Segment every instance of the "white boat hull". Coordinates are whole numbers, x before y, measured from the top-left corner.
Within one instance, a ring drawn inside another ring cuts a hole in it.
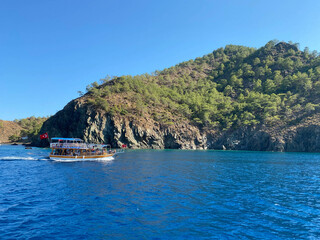
[[[66,156],[52,156],[52,154],[49,158],[54,161],[69,161],[67,162],[76,161],[107,161],[112,160],[116,157],[114,155],[104,156],[105,157],[94,156],[90,157],[78,156],[73,157],[73,156],[68,157]]]

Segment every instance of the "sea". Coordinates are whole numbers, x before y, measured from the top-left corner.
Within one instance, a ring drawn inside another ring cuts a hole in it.
[[[320,239],[320,153],[288,153],[233,151],[159,150],[128,150],[117,156],[114,160],[104,161],[57,162],[48,160],[49,149],[34,148],[26,150],[23,146],[1,145],[0,150],[0,239]]]

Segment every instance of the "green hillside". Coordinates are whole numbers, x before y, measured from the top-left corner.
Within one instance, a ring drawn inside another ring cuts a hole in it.
[[[10,122],[9,128],[14,128],[13,125],[17,129],[14,134],[8,136],[8,140],[12,142],[22,141],[21,137],[25,137],[28,138],[22,142],[31,142],[39,138],[39,132],[43,124],[49,117],[36,117],[32,116],[27,118],[21,119],[16,119],[12,122]],[[0,125],[0,130],[1,128],[1,123]]]
[[[181,63],[173,67],[156,72],[152,75],[147,74],[136,76],[125,76],[102,79],[101,85],[96,82],[87,87],[87,92],[84,96],[85,101],[99,111],[113,115],[127,116],[129,118],[137,118],[141,116],[153,119],[161,124],[170,125],[178,121],[186,121],[206,130],[215,129],[224,130],[245,125],[257,125],[262,124],[269,127],[281,124],[291,125],[308,116],[312,115],[319,110],[320,76],[320,58],[316,52],[310,52],[307,48],[301,52],[297,45],[282,42],[270,41],[264,47],[257,49],[242,46],[228,45],[224,48],[220,48],[205,56]]]

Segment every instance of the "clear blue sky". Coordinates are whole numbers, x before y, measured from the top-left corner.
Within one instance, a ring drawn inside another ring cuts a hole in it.
[[[87,85],[108,75],[114,76],[140,74],[169,67],[183,61],[202,56],[228,44],[236,44],[259,48],[274,39],[300,43],[301,50],[307,46],[312,50],[320,51],[320,1],[276,0],[261,1],[255,0],[148,0],[27,0],[1,0],[0,7],[0,119],[9,120],[24,118],[30,116],[45,116],[54,114],[65,106],[70,101],[78,96],[77,91],[84,91]]]

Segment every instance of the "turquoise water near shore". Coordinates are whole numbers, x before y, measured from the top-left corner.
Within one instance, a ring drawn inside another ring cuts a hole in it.
[[[291,239],[320,239],[320,154],[308,153],[281,153],[226,151],[144,150],[128,151],[112,161],[75,162],[67,163],[46,160],[49,149],[37,149],[27,150],[20,146],[1,145],[0,150],[0,239]]]

